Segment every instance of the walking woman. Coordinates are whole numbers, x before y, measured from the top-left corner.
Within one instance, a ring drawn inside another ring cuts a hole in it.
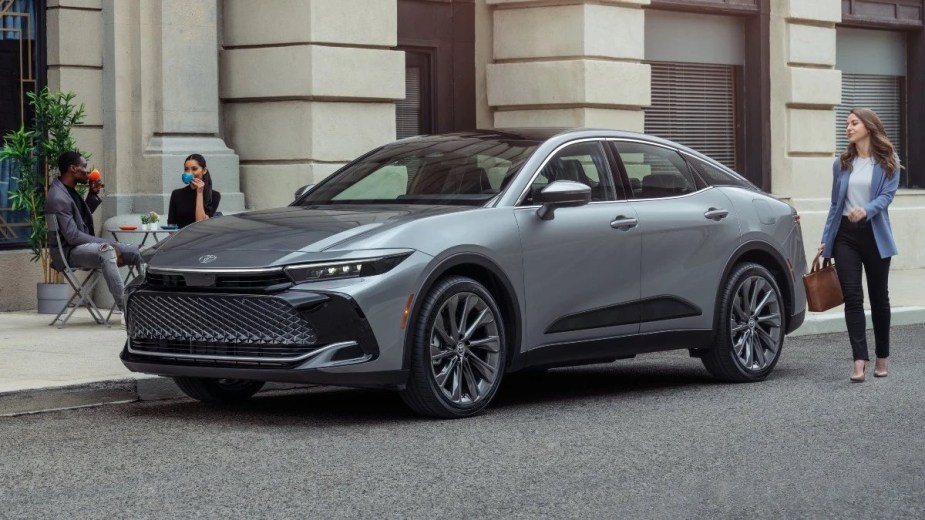
[[[187,176],[188,186],[174,190],[171,194],[168,213],[168,224],[183,228],[193,223],[213,217],[217,211],[221,197],[218,191],[213,190],[211,177],[204,157],[199,154],[191,154],[184,160],[184,174],[190,174],[191,178]]]
[[[874,377],[888,376],[889,340],[891,314],[888,287],[888,279],[891,257],[897,253],[889,219],[888,208],[898,187],[901,167],[892,145],[877,114],[870,109],[856,108],[849,113],[846,123],[846,130],[849,146],[833,164],[833,181],[831,205],[824,229],[820,250],[825,258],[834,258],[845,303],[845,316],[854,362],[853,371],[850,377],[851,382],[864,382],[869,359],[862,287],[862,269],[866,274],[874,330],[876,361]]]

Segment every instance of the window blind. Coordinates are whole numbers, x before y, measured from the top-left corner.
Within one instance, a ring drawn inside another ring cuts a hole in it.
[[[705,154],[731,168],[736,168],[735,115],[735,66],[707,64],[664,62],[651,62],[651,106],[645,110],[645,132],[677,142]]]
[[[421,134],[420,124],[421,102],[421,69],[416,67],[407,67],[405,71],[405,98],[396,102],[396,130],[397,138],[400,139]]]
[[[848,113],[853,108],[868,108],[876,112],[884,125],[887,135],[894,146],[901,161],[905,163],[903,144],[905,140],[905,78],[900,76],[858,74],[842,73],[842,104],[836,108],[836,154],[842,153],[848,145],[845,129]]]

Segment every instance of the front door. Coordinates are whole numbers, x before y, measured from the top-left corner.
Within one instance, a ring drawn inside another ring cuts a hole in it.
[[[576,350],[584,348],[590,340],[634,334],[639,329],[637,305],[640,293],[639,279],[641,240],[632,223],[636,216],[630,203],[616,198],[610,167],[600,141],[588,141],[567,146],[554,154],[535,179],[530,193],[534,193],[550,182],[565,180],[585,183],[591,187],[593,201],[585,206],[556,209],[553,220],[542,220],[536,215],[537,207],[529,194],[520,208],[515,210],[523,247],[526,318],[525,349],[573,343]]]

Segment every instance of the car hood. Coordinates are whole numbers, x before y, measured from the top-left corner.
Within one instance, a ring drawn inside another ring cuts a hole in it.
[[[423,206],[419,205],[347,206],[321,206],[292,207],[255,211],[209,219],[192,225],[157,245],[154,253],[148,260],[151,267],[189,268],[262,267],[308,260],[315,255],[346,240],[392,228],[417,219],[474,209],[467,206]]]

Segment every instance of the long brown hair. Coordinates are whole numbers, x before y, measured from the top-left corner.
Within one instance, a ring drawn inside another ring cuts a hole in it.
[[[871,154],[884,171],[888,179],[892,179],[897,169],[903,166],[898,165],[894,147],[887,135],[884,127],[878,115],[872,110],[865,108],[854,108],[848,113],[857,116],[869,133],[871,146]],[[840,156],[841,169],[850,171],[852,162],[858,155],[857,148],[854,143],[849,143],[847,148]]]

